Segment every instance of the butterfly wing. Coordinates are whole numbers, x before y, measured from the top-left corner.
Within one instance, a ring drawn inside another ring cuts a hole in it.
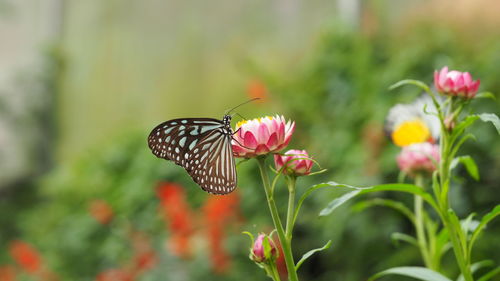
[[[155,127],[151,132],[148,138],[148,144],[154,155],[160,158],[173,161],[178,165],[183,166],[189,158],[192,150],[198,143],[202,139],[209,134],[213,130],[223,127],[223,124],[218,119],[204,118],[188,118],[184,119],[175,119],[167,121]]]
[[[175,119],[164,122],[153,129],[148,138],[148,144],[154,155],[161,158],[173,161],[178,165],[182,166],[202,189],[208,192],[216,194],[226,194],[234,190],[236,186],[236,178],[235,161],[232,153],[231,138],[231,132],[227,132],[224,128],[224,123],[220,120],[209,118],[186,118],[184,119]]]
[[[232,134],[227,134],[222,130],[214,130],[197,144],[193,151],[192,157],[188,160],[188,164],[191,168],[188,172],[195,182],[199,184],[202,189],[213,194],[227,194],[231,192],[236,188],[237,180],[236,167],[231,144]]]

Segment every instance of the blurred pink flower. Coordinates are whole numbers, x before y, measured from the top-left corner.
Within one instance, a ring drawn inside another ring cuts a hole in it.
[[[276,116],[272,117],[266,116],[266,117],[249,120],[240,121],[236,126],[236,133],[233,137],[233,152],[236,157],[249,158],[270,153],[278,152],[287,146],[295,129],[295,122],[288,121],[287,123],[283,116]]]
[[[480,84],[480,80],[473,81],[470,73],[466,72],[461,72],[454,70],[448,72],[448,67],[444,67],[439,71],[435,70],[434,75],[434,83],[437,90],[441,93],[446,95],[463,97],[467,99],[473,98],[476,94],[478,90]]]
[[[278,172],[285,166],[283,173],[291,175],[295,175],[299,176],[304,175],[308,175],[311,171],[313,165],[313,161],[309,159],[308,153],[304,150],[289,150],[283,155],[274,154],[275,167]]]
[[[269,259],[273,259],[277,258],[277,250],[275,245],[273,241],[270,237],[262,233],[258,235],[258,236],[255,240],[253,245],[252,252],[252,260],[253,260],[258,263],[262,263],[268,261]],[[268,239],[270,247],[271,247],[269,253],[265,253],[264,243],[264,239]]]
[[[426,142],[424,143],[417,143],[407,146],[403,147],[400,153],[397,157],[397,162],[400,170],[412,176],[421,173],[430,174],[436,170],[440,159],[439,146],[437,145]]]

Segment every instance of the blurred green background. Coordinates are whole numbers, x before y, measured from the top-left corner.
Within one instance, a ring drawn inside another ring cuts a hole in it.
[[[272,1],[66,1],[0,1],[0,280],[219,280],[268,280],[264,273],[248,259],[247,239],[240,231],[271,231],[271,223],[255,163],[249,161],[238,166],[239,184],[234,218],[222,223],[222,253],[229,266],[222,270],[216,266],[206,208],[208,195],[201,191],[181,168],[151,155],[145,139],[155,125],[175,117],[221,117],[226,109],[258,95],[264,100],[237,109],[246,118],[280,114],[295,121],[297,128],[289,148],[305,149],[328,171],[321,175],[299,179],[299,189],[328,180],[357,185],[397,182],[398,170],[394,159],[399,150],[384,137],[383,122],[390,107],[399,102],[411,102],[420,92],[410,87],[389,91],[388,86],[404,78],[420,79],[431,84],[433,71],[447,65],[481,79],[481,89],[500,94],[500,3],[494,0],[426,1],[323,1],[276,0]],[[377,207],[357,213],[348,204],[327,217],[318,218],[317,214],[337,193],[321,190],[306,202],[295,228],[294,249],[296,258],[331,239],[334,247],[313,257],[300,268],[302,280],[366,280],[370,275],[393,266],[421,265],[417,249],[390,241],[391,232],[413,233],[410,223],[394,211]],[[473,212],[483,215],[499,202],[500,139],[492,125],[479,123],[471,130],[478,138],[464,146],[462,153],[471,155],[480,166],[481,178],[477,183],[459,170],[452,191],[452,202],[461,217]],[[182,184],[193,227],[189,257],[175,254],[168,245],[176,231],[169,227],[171,217],[164,218],[157,189],[163,181]],[[492,223],[477,245],[473,260],[500,260],[500,224]],[[472,111],[500,113],[498,99],[472,101]],[[450,253],[444,258],[445,272],[454,278],[458,272]],[[373,195],[411,203],[412,197],[390,193]],[[287,194],[281,185],[277,196],[284,209]],[[150,262],[133,260],[137,253],[149,253]],[[122,276],[137,266],[142,268],[133,276]],[[406,280],[401,277],[383,280]]]

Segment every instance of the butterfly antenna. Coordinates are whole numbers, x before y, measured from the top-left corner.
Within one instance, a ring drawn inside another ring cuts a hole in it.
[[[230,113],[232,111],[241,106],[246,104],[260,99],[261,98],[253,98],[238,105],[229,110],[226,110],[226,114],[225,112],[226,115]]]
[[[238,113],[235,113],[235,115],[236,115],[243,119],[243,120],[247,120],[247,118]]]

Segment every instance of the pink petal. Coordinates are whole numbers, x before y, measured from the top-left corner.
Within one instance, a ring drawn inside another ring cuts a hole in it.
[[[469,88],[469,92],[474,93],[474,96],[478,90],[480,84],[480,80],[479,79],[471,83],[471,86]]]
[[[451,78],[450,78],[446,79],[446,80],[443,85],[443,90],[446,92],[452,92],[454,88],[454,84]]]
[[[277,171],[280,171],[282,168],[284,163],[281,155],[275,154],[274,157],[275,167]]]
[[[259,144],[255,149],[255,154],[257,155],[261,155],[269,153],[270,150],[269,150],[267,146],[263,144]]]
[[[448,71],[448,67],[446,66],[442,68],[439,74],[439,83],[440,85],[444,85],[445,82],[447,77]]]
[[[267,126],[265,123],[261,123],[258,130],[257,135],[257,141],[259,144],[263,144],[267,142],[269,138],[269,131]]]
[[[457,90],[464,87],[464,80],[463,75],[461,75],[454,81],[455,83],[455,88],[458,92],[460,90]]]
[[[257,145],[258,144],[256,139],[252,132],[248,131],[247,131],[244,138],[243,143],[244,146],[251,148],[255,148]]]
[[[282,122],[280,122],[279,125],[278,132],[277,130],[278,136],[278,142],[281,143],[284,141],[285,135],[285,124]]]
[[[295,122],[292,122],[290,126],[287,126],[287,131],[285,135],[285,142],[287,143],[289,142],[292,135],[295,129]]]
[[[442,92],[442,90],[441,86],[439,82],[439,73],[440,72],[436,71],[434,73],[434,84],[438,92]]]
[[[272,133],[272,134],[269,138],[266,144],[271,150],[275,148],[278,144],[278,140],[277,133]]]
[[[471,84],[472,80],[472,78],[469,72],[464,72],[462,76],[464,81],[464,84],[468,86]]]
[[[232,145],[233,155],[237,156],[241,156],[245,154],[246,153],[246,149],[238,145],[234,145],[234,144]]]

